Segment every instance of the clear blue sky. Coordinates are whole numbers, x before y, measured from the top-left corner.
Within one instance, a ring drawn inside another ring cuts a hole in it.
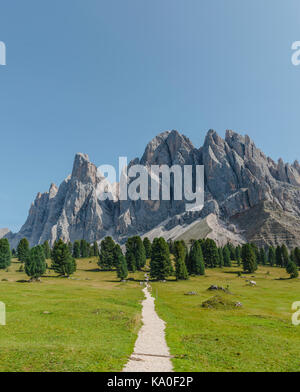
[[[233,129],[242,133],[248,133],[262,150],[276,160],[281,156],[288,162],[299,158],[300,132],[299,110],[300,82],[300,67],[291,65],[291,43],[300,39],[300,0],[66,0],[13,0],[0,2],[0,41],[5,41],[7,48],[7,67],[0,66],[0,162],[1,178],[0,201],[0,226],[16,230],[24,223],[30,205],[38,191],[47,191],[51,182],[60,183],[71,171],[75,152],[88,153],[94,164],[116,163],[118,155],[126,155],[130,158],[141,155],[147,142],[158,133],[167,129],[177,129],[189,137],[197,147],[201,144],[207,130],[212,127],[223,136],[225,129]]]

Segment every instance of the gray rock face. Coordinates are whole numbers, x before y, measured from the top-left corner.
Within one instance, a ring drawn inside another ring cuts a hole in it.
[[[1,228],[0,231],[0,239],[7,235],[10,231],[8,228]]]
[[[215,131],[211,130],[207,133],[203,147],[196,149],[188,138],[175,131],[166,131],[155,137],[147,146],[141,159],[136,158],[129,164],[140,164],[149,168],[150,165],[194,165],[203,164],[205,168],[205,205],[201,212],[185,212],[185,201],[170,200],[146,201],[98,200],[97,190],[104,178],[98,173],[95,165],[90,162],[86,154],[76,154],[72,174],[63,181],[58,189],[53,183],[48,192],[38,194],[30,209],[28,218],[19,233],[6,235],[14,247],[22,237],[27,237],[32,246],[48,239],[52,245],[56,239],[61,238],[65,241],[72,241],[83,238],[89,241],[99,240],[107,235],[111,235],[117,240],[121,242],[133,234],[144,234],[158,225],[164,225],[169,229],[179,224],[189,224],[195,220],[214,214],[232,227],[232,223],[239,214],[248,213],[263,202],[275,206],[284,214],[300,222],[300,166],[297,160],[292,164],[286,164],[280,159],[277,163],[263,154],[248,136],[242,136],[230,130],[226,131],[225,139],[221,138]],[[276,237],[269,236],[272,240],[253,239],[261,244],[276,244]],[[171,195],[173,189],[171,184]]]

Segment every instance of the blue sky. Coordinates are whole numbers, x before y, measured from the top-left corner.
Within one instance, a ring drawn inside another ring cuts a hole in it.
[[[283,157],[286,162],[299,158],[300,130],[299,117],[300,68],[291,64],[291,43],[300,39],[300,2],[296,0],[53,0],[11,0],[0,3],[0,40],[7,45],[7,67],[0,66],[0,165],[1,177],[0,200],[0,226],[16,230],[24,223],[31,203],[37,192],[47,191],[51,182],[60,183],[71,171],[75,152],[87,153],[95,164],[115,164],[119,155],[126,155],[130,158],[141,155],[147,142],[160,132],[167,129],[177,129],[189,137],[196,146],[200,146],[208,129],[213,128],[223,136],[226,128],[248,134],[263,151],[275,159]]]

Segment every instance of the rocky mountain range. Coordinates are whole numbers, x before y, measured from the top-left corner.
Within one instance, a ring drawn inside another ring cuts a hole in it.
[[[163,235],[166,239],[211,237],[221,244],[229,241],[236,243],[251,241],[260,246],[275,245],[285,243],[288,247],[300,246],[300,165],[296,160],[293,164],[285,163],[280,158],[277,163],[258,149],[250,138],[228,130],[224,139],[212,130],[208,131],[203,146],[196,148],[187,137],[174,130],[161,133],[149,142],[142,157],[134,159],[129,165],[138,164],[147,166],[154,165],[204,165],[205,179],[205,202],[202,211],[185,211],[185,201],[172,200],[144,201],[121,200],[117,197],[113,200],[99,200],[97,190],[105,179],[85,154],[80,153],[76,154],[72,173],[58,186],[52,183],[48,192],[38,194],[30,208],[28,218],[18,233],[4,233],[14,248],[22,237],[26,237],[32,246],[48,240],[51,244],[60,237],[66,242],[83,238],[90,242],[101,239],[110,234],[117,241],[123,244],[127,237],[135,234],[152,236]]]

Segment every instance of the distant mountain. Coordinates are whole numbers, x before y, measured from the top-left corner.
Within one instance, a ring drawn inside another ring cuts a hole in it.
[[[83,238],[91,242],[110,235],[122,244],[127,237],[135,234],[152,236],[156,233],[167,238],[183,238],[187,239],[208,236],[215,239],[221,244],[230,241],[237,243],[252,241],[260,245],[275,245],[284,243],[291,247],[300,245],[300,166],[297,160],[292,164],[284,163],[281,158],[277,163],[262,153],[248,136],[242,136],[228,129],[224,140],[213,130],[208,131],[203,146],[196,149],[188,138],[174,130],[161,133],[148,144],[142,157],[134,159],[129,165],[140,164],[148,167],[155,164],[205,165],[205,203],[202,211],[185,211],[185,201],[132,201],[112,200],[100,201],[97,197],[97,190],[105,178],[97,173],[96,167],[85,154],[76,154],[72,174],[65,179],[59,187],[52,184],[48,192],[38,194],[30,209],[28,218],[18,234],[9,233],[7,236],[14,247],[22,237],[27,237],[32,246],[48,239],[52,245],[58,237],[68,242]]]
[[[3,228],[1,229],[0,227],[0,239],[7,235],[10,231],[8,228]]]

